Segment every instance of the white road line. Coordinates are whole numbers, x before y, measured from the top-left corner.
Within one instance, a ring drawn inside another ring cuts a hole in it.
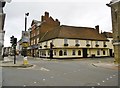
[[[106,80],[109,80],[109,78],[106,78]]]
[[[104,80],[101,82],[106,82]]]
[[[42,80],[45,81],[45,79]]]
[[[38,82],[33,82],[36,83]]]
[[[117,75],[112,75],[115,76]]]
[[[97,85],[100,85],[100,83],[97,83]]]
[[[112,78],[112,76],[109,77]]]
[[[50,70],[43,67],[41,67],[40,70],[46,71],[50,71]]]

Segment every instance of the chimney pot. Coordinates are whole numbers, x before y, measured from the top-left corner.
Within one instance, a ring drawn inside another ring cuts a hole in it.
[[[95,28],[99,34],[99,25],[96,25]]]
[[[45,16],[48,17],[49,17],[49,13],[47,12],[45,12]]]

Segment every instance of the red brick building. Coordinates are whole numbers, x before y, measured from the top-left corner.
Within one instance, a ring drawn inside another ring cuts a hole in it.
[[[37,50],[39,49],[38,44],[41,39],[45,36],[47,32],[52,30],[57,27],[60,26],[60,21],[59,23],[58,19],[56,19],[54,20],[51,16],[50,17],[48,12],[45,12],[45,14],[41,16],[41,21],[33,20],[31,24],[30,39],[30,43],[29,52],[31,56],[38,56],[39,51]]]

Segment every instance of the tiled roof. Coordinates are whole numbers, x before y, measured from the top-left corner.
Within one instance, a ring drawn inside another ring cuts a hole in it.
[[[107,38],[113,38],[113,33],[109,32],[103,32],[102,34]]]
[[[40,40],[40,42],[46,41],[52,39],[57,38],[61,38],[74,39],[89,40],[94,40],[103,41],[107,41],[107,38],[104,36],[98,33],[96,29],[87,27],[80,27],[70,26],[62,25],[58,27],[51,31],[46,32],[46,33]]]

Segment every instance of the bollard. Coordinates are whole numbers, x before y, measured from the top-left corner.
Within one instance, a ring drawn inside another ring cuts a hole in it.
[[[27,57],[24,57],[23,62],[24,65],[28,65],[28,62]]]

